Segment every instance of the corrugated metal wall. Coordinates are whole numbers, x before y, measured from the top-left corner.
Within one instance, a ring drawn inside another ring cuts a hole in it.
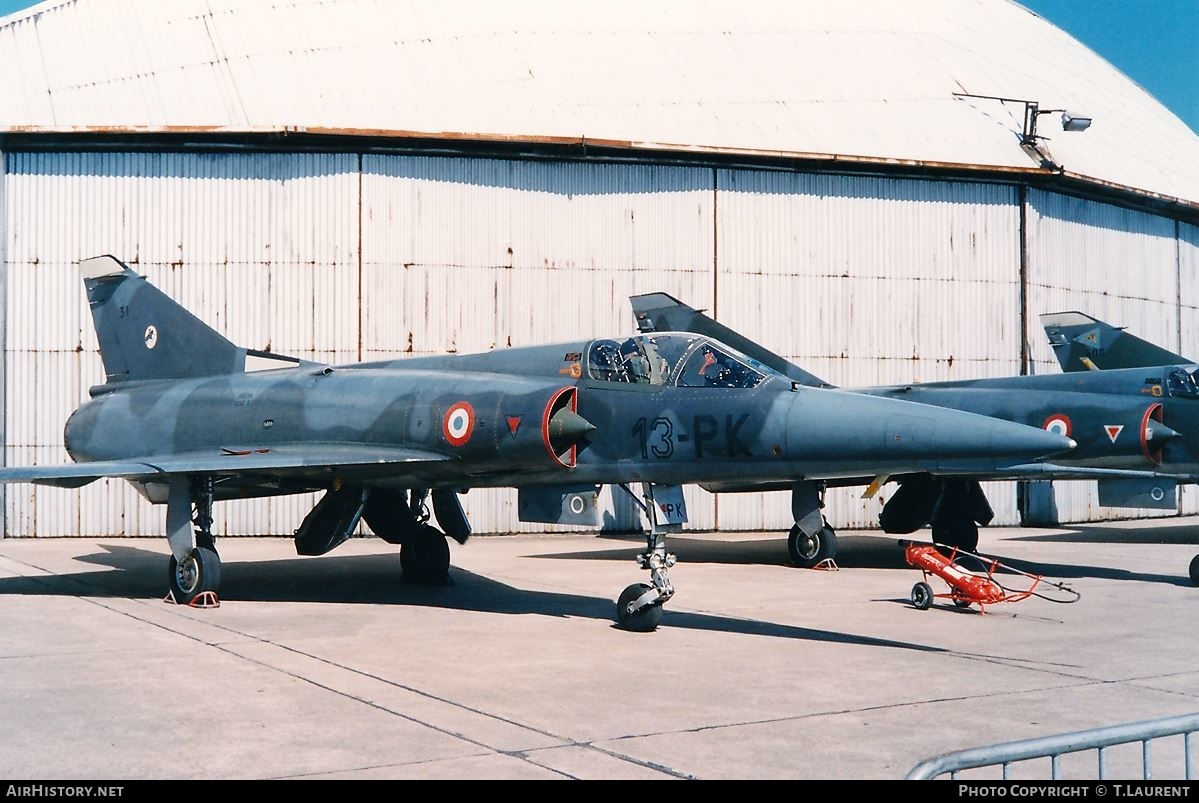
[[[1179,348],[1177,353],[1191,360],[1199,360],[1199,226],[1177,223],[1177,232],[1179,295]],[[1180,511],[1185,514],[1199,514],[1199,486],[1190,485],[1180,488]]]
[[[1174,220],[1112,205],[1034,190],[1028,193],[1027,228],[1029,333],[1032,370],[1038,373],[1060,372],[1037,316],[1046,312],[1077,310],[1128,329],[1143,338],[1177,351],[1179,334],[1179,261]],[[1065,522],[1158,515],[1162,512],[1100,509],[1095,482],[1055,482],[1057,520]]]
[[[627,295],[659,289],[717,314],[722,321],[836,384],[846,386],[1014,374],[1020,371],[1020,192],[1009,185],[675,167],[368,154],[220,153],[9,153],[0,194],[5,304],[6,462],[63,462],[62,422],[103,374],[75,265],[80,257],[112,252],[238,343],[330,362],[493,348],[632,331]],[[1177,301],[1199,298],[1199,230],[1153,216],[1039,192],[1028,193],[1029,332],[1036,371],[1057,371],[1034,315],[1054,309],[1081,308],[1167,344],[1199,329],[1199,309]],[[161,534],[163,511],[144,502],[122,482],[108,481],[75,492],[11,485],[4,508],[6,532],[21,535]],[[693,529],[786,529],[791,523],[788,494],[712,495],[687,489]],[[218,534],[288,533],[299,524],[313,497],[219,504]],[[513,490],[474,490],[463,499],[477,532],[538,528],[517,522]],[[830,490],[828,514],[838,527],[874,526],[881,500],[862,501],[859,489]],[[1058,491],[1058,504],[1066,519],[1099,516],[1090,487]],[[1017,522],[1013,483],[988,486],[999,524]],[[632,505],[605,492],[608,526],[622,529],[637,521]]]
[[[7,303],[6,298],[8,278],[7,256],[9,220],[6,202],[6,182],[4,173],[0,173],[0,410],[7,410],[7,357],[5,344],[7,340]],[[6,444],[7,440],[5,427],[7,418],[6,414],[0,417],[0,444]],[[0,514],[5,510],[8,486],[0,486]],[[0,171],[6,166],[5,150],[0,149]],[[7,527],[0,525],[0,540],[7,536]],[[7,456],[6,452],[0,452],[0,460],[6,460]]]

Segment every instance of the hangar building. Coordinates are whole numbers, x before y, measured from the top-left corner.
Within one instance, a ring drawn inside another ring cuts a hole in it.
[[[753,0],[612,0],[599,6],[538,0],[435,3],[395,0],[51,0],[0,20],[0,348],[3,354],[3,455],[9,464],[63,461],[62,423],[103,374],[76,267],[82,257],[114,253],[241,345],[330,362],[494,348],[633,331],[627,295],[658,290],[674,294],[838,386],[1058,371],[1036,318],[1048,310],[1081,309],[1183,353],[1199,354],[1199,137],[1136,84],[1064,32],[1010,0],[844,0],[838,3]],[[9,535],[160,535],[164,517],[118,480],[74,491],[18,486],[5,488],[4,532]],[[786,529],[791,521],[787,494],[712,495],[688,490],[693,529]],[[306,497],[218,505],[217,534],[289,533],[314,502]],[[1057,483],[1050,496],[1027,494],[1033,517],[1049,498],[1063,522],[1103,518],[1092,483]],[[463,499],[477,532],[518,530],[514,491],[473,491]],[[838,527],[874,524],[879,505],[854,490],[830,491],[828,517]],[[1011,483],[987,487],[1000,524],[1018,522],[1017,492]],[[630,506],[605,497],[610,527],[633,523]],[[1086,131],[1065,132],[1056,109],[1094,121]],[[1185,488],[1182,509],[1199,513],[1199,492]]]

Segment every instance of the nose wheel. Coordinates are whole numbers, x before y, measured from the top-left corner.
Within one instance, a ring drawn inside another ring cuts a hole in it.
[[[641,568],[650,572],[651,583],[638,583],[627,586],[618,597],[616,605],[616,617],[619,627],[632,632],[652,632],[660,624],[663,614],[663,605],[675,594],[667,571],[676,564],[677,558],[666,550],[666,535],[668,528],[679,529],[680,525],[661,522],[658,517],[659,508],[654,496],[654,486],[646,482],[643,486],[644,502],[640,499],[625,485],[618,486],[630,495],[646,515],[649,525],[646,537],[646,549],[637,556],[637,562]]]
[[[627,586],[617,599],[617,621],[622,628],[634,632],[651,632],[660,624],[663,614],[663,609],[658,599],[658,589],[652,584],[638,583]]]

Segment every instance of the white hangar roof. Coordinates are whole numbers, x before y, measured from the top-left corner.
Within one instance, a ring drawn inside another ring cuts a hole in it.
[[[545,0],[456,0],[440,3],[399,0],[51,0],[0,20],[0,132],[300,132],[508,142],[590,143],[628,148],[1025,172],[1054,172],[1199,207],[1199,136],[1145,91],[1071,36],[1010,0],[743,0],[610,0],[602,4]],[[1094,118],[1086,133],[1064,133],[1054,113],[1039,117],[1038,131],[1056,167],[1046,168],[1020,145],[1025,103],[955,96],[955,92],[1036,101],[1042,109],[1063,108]]]

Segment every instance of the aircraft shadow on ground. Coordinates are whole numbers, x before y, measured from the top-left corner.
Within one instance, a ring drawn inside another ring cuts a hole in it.
[[[1088,527],[1073,526],[1067,529],[1045,533],[1013,536],[1011,540],[1041,542],[1115,544],[1140,544],[1149,545],[1162,544],[1199,546],[1199,528],[1191,525],[1162,525],[1149,528]]]
[[[732,541],[721,538],[706,538],[701,535],[690,534],[683,536],[670,536],[667,540],[668,550],[687,563],[706,563],[732,565],[761,565],[792,566],[784,533],[772,538]],[[849,536],[839,535],[836,561],[839,566],[847,568],[903,568],[907,566],[903,551],[894,536]],[[601,535],[597,538],[606,545],[604,549],[584,551],[573,550],[534,556],[539,558],[560,559],[609,560],[631,563],[634,556],[645,548],[645,537],[636,535],[619,536]],[[627,545],[627,549],[614,549],[615,544]]]
[[[614,601],[607,598],[519,589],[456,567],[451,568],[452,585],[428,587],[401,583],[398,555],[374,554],[239,562],[227,559],[222,568],[221,598],[225,601],[300,602],[421,606],[504,614],[529,614],[613,621]],[[79,561],[105,568],[68,574],[0,578],[0,595],[30,595],[162,599],[166,585],[166,559],[164,553],[123,545],[102,545],[102,551],[78,557]],[[680,628],[939,653],[959,653],[930,645],[761,621],[668,609],[662,627]]]
[[[743,541],[708,539],[695,535],[685,537],[675,536],[668,539],[668,547],[682,562],[739,565],[774,565],[792,567],[784,538]],[[1008,558],[988,551],[984,533],[983,554],[994,555],[1004,566],[1054,579],[1074,579],[1087,578],[1129,580],[1187,586],[1191,585],[1185,566],[1166,568],[1166,573],[1146,573],[1115,568],[1072,563],[1051,563]],[[844,569],[909,569],[897,536],[880,535],[838,536],[837,566]],[[628,550],[608,549],[585,551],[568,551],[533,556],[538,558],[591,560],[632,561],[634,556],[644,548],[644,538],[636,536],[599,536],[607,542],[628,542]],[[1043,536],[1021,536],[1014,540],[1053,540]],[[1016,574],[1001,567],[997,574]],[[921,532],[909,538],[921,541]],[[1146,544],[1165,542],[1145,540]],[[1117,538],[1112,543],[1124,542]]]

